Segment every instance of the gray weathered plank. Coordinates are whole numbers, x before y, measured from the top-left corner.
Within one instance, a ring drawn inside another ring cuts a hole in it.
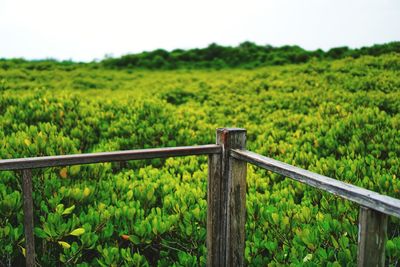
[[[246,184],[247,166],[247,162],[240,160],[229,158],[230,163],[231,183],[229,186],[228,201],[229,206],[228,211],[227,243],[228,247],[227,252],[227,266],[244,266],[245,264],[244,258],[245,244],[245,232],[246,210]]]
[[[220,244],[221,240],[221,227],[220,223],[222,219],[221,216],[221,195],[222,167],[222,158],[221,154],[213,154],[209,155],[208,166],[207,199],[207,235],[206,239],[207,253],[207,266],[213,267],[216,266],[223,266],[220,264],[221,258]]]
[[[246,180],[246,163],[242,161],[231,158],[229,154],[231,148],[236,148],[245,149],[246,133],[245,129],[231,128],[217,129],[217,144],[222,146],[222,154],[218,155],[213,155],[209,157],[208,199],[207,232],[207,247],[208,251],[207,262],[207,266],[244,266],[245,228],[245,208]]]
[[[31,267],[35,265],[35,255],[34,234],[33,230],[34,226],[33,217],[34,216],[33,211],[32,187],[32,177],[31,170],[27,169],[22,172],[22,177],[23,201],[24,221],[25,241],[26,245],[25,249],[26,253],[26,266]]]
[[[249,162],[260,167],[285,176],[314,187],[326,191],[364,206],[392,216],[400,217],[400,200],[387,196],[359,187],[343,182],[296,167],[270,158],[245,150],[234,149],[231,152],[232,157]]]
[[[358,250],[358,259],[357,261],[358,267],[374,266],[379,267],[385,267],[385,247],[387,236],[387,228],[388,216],[380,212],[361,206],[359,216]]]
[[[201,145],[199,146],[173,147],[149,149],[133,150],[119,151],[113,152],[93,153],[69,155],[52,156],[40,157],[0,160],[0,170],[17,170],[50,167],[61,166],[107,162],[133,160],[159,158],[182,156],[216,154],[221,153],[221,147],[218,145]]]

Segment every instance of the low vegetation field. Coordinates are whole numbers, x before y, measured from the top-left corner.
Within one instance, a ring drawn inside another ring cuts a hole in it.
[[[266,156],[400,199],[400,53],[389,54],[332,60],[309,60],[303,64],[259,67],[252,69],[186,69],[162,70],[112,69],[94,65],[76,64],[38,68],[22,64],[0,61],[0,159],[26,157],[215,143],[215,129],[221,127],[241,127],[247,129],[247,149]],[[108,163],[34,170],[35,237],[38,262],[43,266],[204,266],[206,261],[206,219],[207,157],[201,156],[115,163]],[[247,180],[247,213],[245,258],[249,266],[299,266],[355,266],[357,252],[358,206],[278,175],[249,166]],[[24,245],[21,179],[20,173],[4,171],[0,173],[0,266],[16,266],[24,263]],[[386,249],[386,263],[393,267],[400,263],[400,220],[390,216]]]

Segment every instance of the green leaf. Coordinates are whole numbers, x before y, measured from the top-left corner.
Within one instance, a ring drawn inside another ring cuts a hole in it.
[[[131,200],[133,196],[133,191],[131,190],[130,189],[127,193],[127,200]]]
[[[335,238],[331,235],[331,239],[334,247],[337,249],[339,248],[339,245]]]
[[[103,262],[98,259],[96,259],[100,266],[104,267],[108,267],[109,266],[103,263]]]
[[[78,236],[79,236],[85,233],[85,229],[83,228],[78,228],[74,230],[70,233],[69,234],[69,235]]]
[[[62,241],[58,241],[59,246],[60,244],[64,249],[68,249],[72,246],[66,242]]]
[[[102,232],[104,236],[104,238],[108,238],[112,236],[114,229],[113,230],[113,225],[109,223],[107,223]]]
[[[393,241],[392,240],[388,240],[386,244],[386,250],[389,250],[390,251],[395,249],[396,247]]]
[[[150,188],[149,191],[148,191],[146,196],[148,201],[150,201],[152,198],[154,194],[154,189],[152,188]]]
[[[328,256],[327,255],[326,250],[322,248],[319,248],[317,251],[319,257],[320,257],[324,260],[326,260]]]
[[[66,262],[66,258],[64,254],[60,254],[59,260],[61,261],[59,262],[65,263]]]
[[[58,204],[56,207],[56,212],[58,213],[62,213],[64,210],[64,205],[62,204]]]
[[[199,207],[196,207],[196,208],[192,210],[193,215],[194,215],[197,220],[200,220],[200,211]]]
[[[80,170],[80,166],[78,165],[73,165],[75,166],[71,166],[69,169],[71,174],[74,175],[78,174]]]
[[[90,188],[86,187],[85,187],[83,191],[83,193],[84,197],[88,197],[89,196],[91,192]]]
[[[35,235],[40,238],[47,238],[48,236],[44,230],[40,228],[36,227],[35,226],[34,231]]]
[[[186,229],[186,233],[189,237],[192,233],[192,227],[189,223],[189,225],[187,225]]]
[[[26,257],[26,249],[23,247],[21,247],[21,251],[24,257]]]
[[[135,235],[131,235],[130,237],[130,241],[136,245],[139,245],[141,243],[139,238]]]
[[[272,252],[276,250],[277,248],[277,243],[272,241],[267,241],[265,244],[265,245],[268,250]]]
[[[75,208],[75,205],[72,205],[72,206],[66,209],[62,212],[62,215],[67,215],[71,213]]]
[[[342,249],[343,249],[347,248],[349,243],[349,239],[347,237],[343,236],[339,238],[339,243]]]
[[[278,224],[279,222],[279,215],[277,213],[273,213],[272,215],[272,219],[275,224]]]
[[[313,256],[312,254],[307,254],[303,259],[303,261],[304,263],[309,261],[312,260]]]

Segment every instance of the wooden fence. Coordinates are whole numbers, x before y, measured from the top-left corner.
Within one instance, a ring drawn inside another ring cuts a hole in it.
[[[167,148],[149,149],[98,153],[0,160],[0,170],[22,170],[23,184],[23,197],[24,225],[26,248],[26,266],[35,266],[35,256],[32,187],[32,178],[31,169],[49,167],[132,160],[195,155],[209,155],[207,194],[207,266],[244,266],[246,201],[246,175],[247,163],[253,164],[260,167],[352,201],[360,205],[359,222],[358,253],[358,266],[384,266],[385,258],[385,246],[387,235],[387,215],[400,217],[400,200],[390,197],[324,176],[245,150],[246,138],[246,130],[235,128],[222,128],[217,130],[215,145],[209,145]]]

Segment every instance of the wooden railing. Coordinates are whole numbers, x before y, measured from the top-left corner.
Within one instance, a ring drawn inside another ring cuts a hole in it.
[[[245,150],[246,136],[246,130],[235,128],[217,128],[216,145],[210,145],[136,150],[85,154],[0,160],[0,170],[22,170],[23,184],[23,195],[24,225],[26,248],[26,266],[35,266],[35,256],[32,187],[32,178],[31,169],[49,167],[119,161],[197,155],[209,155],[209,162],[207,188],[207,266],[244,266],[246,199],[246,177],[247,163],[249,163],[328,192],[361,205],[359,216],[358,266],[384,266],[385,256],[385,246],[387,235],[387,215],[400,217],[400,200],[390,197],[321,175]]]

